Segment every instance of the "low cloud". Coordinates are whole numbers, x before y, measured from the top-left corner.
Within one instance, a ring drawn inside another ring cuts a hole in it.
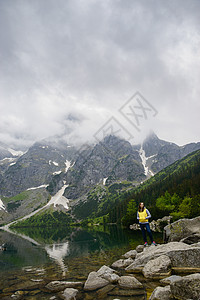
[[[30,145],[35,141],[54,135],[65,135],[71,141],[92,141],[96,132],[113,116],[139,140],[148,130],[152,129],[162,138],[182,144],[192,141],[200,141],[200,135],[198,125],[200,104],[199,100],[200,88],[198,81],[200,74],[200,58],[198,54],[200,47],[200,2],[195,0],[159,1],[152,0],[100,1],[91,0],[83,1],[79,0],[67,1],[39,0],[31,1],[21,0],[11,1],[0,1],[0,115],[0,141],[10,144],[25,145]],[[143,123],[141,132],[135,132],[131,126],[119,113],[120,108],[137,90],[157,109],[158,113],[155,118],[149,118]]]

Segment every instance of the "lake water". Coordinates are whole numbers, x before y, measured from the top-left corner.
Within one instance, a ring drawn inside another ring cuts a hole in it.
[[[28,228],[16,231],[17,235],[0,230],[0,246],[4,243],[6,247],[6,251],[0,251],[0,298],[5,295],[11,295],[15,288],[19,289],[24,281],[30,280],[34,282],[45,280],[48,282],[51,280],[78,280],[85,281],[89,272],[98,270],[103,264],[110,265],[128,250],[133,249],[139,244],[143,243],[140,231],[125,230],[116,226],[105,227],[96,226],[96,227],[84,229],[80,228],[32,228]],[[42,294],[30,296],[30,292],[25,299],[51,299]],[[153,234],[158,243],[162,241],[162,234]]]

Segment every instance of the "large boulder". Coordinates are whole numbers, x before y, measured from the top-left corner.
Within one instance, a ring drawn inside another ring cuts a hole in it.
[[[158,287],[154,290],[149,299],[150,300],[171,300],[172,298],[171,290],[169,284],[168,286],[162,287]]]
[[[180,241],[180,240],[189,236],[193,234],[200,234],[200,216],[192,219],[181,219],[171,224],[164,227],[164,232],[166,242],[167,241]]]
[[[172,267],[179,268],[200,268],[200,247],[190,247],[189,249],[175,250],[170,251],[165,254],[170,258],[172,266]]]
[[[145,278],[161,278],[165,276],[169,276],[171,273],[171,261],[168,256],[164,255],[159,256],[159,257],[149,261],[144,267],[142,271]]]
[[[158,257],[162,255],[167,255],[167,253],[173,250],[182,250],[191,248],[192,247],[184,243],[178,242],[171,242],[171,243],[159,245],[157,247],[153,246],[147,247],[143,250],[143,252],[137,254],[136,258],[132,264],[125,268],[127,269],[124,269],[128,272],[134,272],[138,267],[145,266],[145,264],[149,261]]]
[[[171,294],[172,292],[173,297],[177,299],[188,300],[188,299],[199,300],[200,298],[200,273],[197,273],[193,274],[185,276],[178,280],[170,284]]]
[[[105,286],[109,284],[109,281],[105,279],[100,277],[101,276],[98,276],[97,272],[93,272],[89,273],[89,274],[84,286],[84,290],[89,291],[91,291],[96,290]]]
[[[120,287],[120,288],[125,289],[134,289],[143,288],[143,286],[135,277],[131,276],[121,276],[118,281],[118,283]]]

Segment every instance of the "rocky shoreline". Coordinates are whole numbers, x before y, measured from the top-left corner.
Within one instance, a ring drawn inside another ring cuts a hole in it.
[[[115,300],[134,299],[143,300],[147,299],[154,300],[162,300],[177,299],[184,300],[189,299],[200,300],[200,294],[200,216],[191,220],[183,219],[166,226],[164,231],[169,241],[168,243],[155,246],[153,245],[146,247],[142,245],[137,246],[136,249],[128,251],[118,260],[113,262],[111,266],[104,265],[96,271],[90,272],[86,280],[74,281],[55,280],[47,282],[40,280],[31,282],[26,286],[18,286],[17,290],[13,289],[13,294],[0,299],[39,299],[35,296],[29,297],[29,291],[43,292],[47,296],[41,299],[49,299],[53,300],[58,299],[73,300],[86,299],[84,300],[100,299]],[[150,295],[148,286],[155,287],[154,291]]]

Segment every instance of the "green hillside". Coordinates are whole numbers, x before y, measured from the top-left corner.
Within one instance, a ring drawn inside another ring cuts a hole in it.
[[[200,215],[200,150],[198,150],[181,159],[164,169],[135,189],[127,194],[126,193],[120,198],[118,204],[113,209],[109,211],[109,222],[123,222],[125,226],[136,221],[135,216],[137,207],[140,202],[144,202],[146,206],[150,209],[153,218],[157,219],[169,214],[173,216],[174,220],[185,217],[190,218]]]

